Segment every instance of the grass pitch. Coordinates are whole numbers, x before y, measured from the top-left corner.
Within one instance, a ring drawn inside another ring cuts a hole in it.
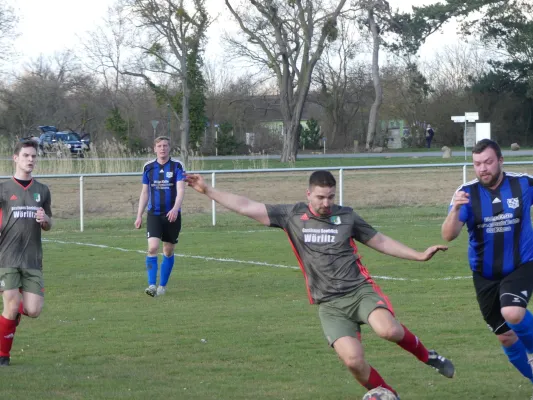
[[[316,307],[308,304],[304,282],[284,233],[280,230],[266,228],[234,214],[218,214],[217,227],[211,227],[208,215],[185,215],[175,265],[166,296],[152,299],[143,293],[146,283],[144,260],[146,241],[144,232],[132,229],[133,219],[88,219],[83,233],[78,232],[76,221],[57,219],[54,229],[44,235],[46,298],[43,313],[37,321],[23,318],[14,342],[11,367],[0,370],[1,394],[4,399],[99,399],[267,400],[349,400],[361,398],[365,392],[341,364],[323,338]],[[365,326],[363,340],[368,360],[405,399],[468,399],[529,398],[532,385],[510,366],[493,335],[487,329],[478,310],[466,260],[466,236],[464,231],[448,252],[439,254],[428,263],[415,263],[384,256],[360,245],[364,263],[393,302],[398,319],[416,333],[428,348],[434,348],[454,361],[457,370],[455,379],[445,379],[394,344],[379,339]],[[440,229],[446,206],[360,209],[360,214],[382,232],[420,250],[440,242]]]

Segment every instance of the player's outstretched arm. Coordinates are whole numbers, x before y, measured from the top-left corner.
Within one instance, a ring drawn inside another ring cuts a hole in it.
[[[400,258],[416,261],[426,261],[430,259],[439,251],[446,251],[449,247],[442,245],[436,245],[430,247],[423,252],[419,252],[379,232],[364,244],[381,253]]]
[[[231,193],[218,190],[212,187],[206,183],[201,175],[195,174],[191,174],[186,176],[185,180],[189,186],[198,192],[205,195],[225,207],[237,213],[256,220],[264,225],[269,226],[270,222],[265,204],[257,202],[242,196]]]
[[[137,216],[134,225],[136,229],[140,229],[142,225],[142,216],[146,207],[148,203],[149,195],[149,189],[147,184],[143,184],[139,200]]]

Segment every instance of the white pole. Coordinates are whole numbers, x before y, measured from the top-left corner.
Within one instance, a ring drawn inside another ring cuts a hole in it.
[[[84,206],[83,208],[84,202],[84,191],[83,176],[80,176],[80,232],[84,232]]]
[[[326,154],[326,140],[324,137],[323,142],[323,153]]]
[[[343,204],[343,171],[342,167],[339,171],[339,205],[342,206]]]
[[[467,166],[468,165],[464,164],[463,169],[463,184],[467,183],[466,182],[466,172]]]
[[[217,141],[218,137],[218,129],[215,129],[215,155],[218,156],[218,145]]]
[[[212,225],[215,226],[216,224],[216,203],[213,199],[212,201]],[[215,188],[215,172],[212,172],[211,183],[213,188],[214,186]]]

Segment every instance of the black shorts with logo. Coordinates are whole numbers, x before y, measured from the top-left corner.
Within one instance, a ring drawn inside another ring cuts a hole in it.
[[[171,223],[168,219],[166,215],[161,215],[159,216],[147,214],[147,238],[151,238],[153,237],[161,239],[164,242],[175,244],[178,242],[178,238],[181,230],[181,211],[180,211],[175,221]]]
[[[476,272],[473,273],[473,281],[479,306],[484,319],[492,332],[498,335],[506,332],[510,330],[501,314],[501,308],[508,306],[516,306],[526,308],[533,292],[533,262],[528,262],[520,266],[508,275],[501,279],[495,280],[490,280],[485,278],[480,274]]]

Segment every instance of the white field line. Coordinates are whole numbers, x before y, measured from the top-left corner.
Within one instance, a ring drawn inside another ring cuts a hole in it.
[[[255,261],[239,260],[228,258],[219,258],[175,253],[175,257],[198,259],[209,261],[234,263],[281,268],[299,270],[299,266],[292,266]],[[57,244],[74,245],[112,250],[123,252],[132,252],[142,254],[146,254],[146,251],[142,250],[138,250],[128,249],[99,244],[86,243],[47,239],[42,239],[43,242],[53,243]],[[421,281],[447,281],[456,280],[471,279],[471,276],[461,276],[438,278],[428,278],[424,279],[410,278],[395,277],[375,275],[371,275],[372,278],[385,280],[396,281],[418,282]]]

